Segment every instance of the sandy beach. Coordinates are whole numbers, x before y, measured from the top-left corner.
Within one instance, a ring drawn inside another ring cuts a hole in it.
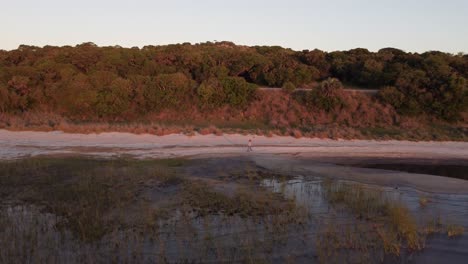
[[[87,155],[105,157],[129,156],[139,158],[159,158],[182,157],[195,159],[225,157],[243,157],[249,159],[266,168],[296,174],[332,175],[336,178],[384,186],[409,187],[426,192],[468,194],[468,181],[431,175],[348,167],[335,165],[331,163],[344,163],[357,159],[407,159],[446,163],[468,164],[468,142],[420,142],[398,141],[342,140],[337,140],[284,137],[275,136],[271,137],[235,134],[218,136],[214,135],[199,135],[189,136],[178,134],[159,136],[144,134],[140,135],[124,133],[81,134],[71,134],[60,132],[14,132],[0,129],[0,159],[14,159],[24,157],[43,155]],[[253,140],[254,153],[246,153],[246,144],[249,139]]]
[[[246,155],[246,145],[249,139],[253,140],[254,154],[290,154],[296,157],[402,157],[438,159],[455,159],[468,160],[468,142],[420,142],[398,141],[350,140],[340,140],[300,138],[277,136],[270,137],[249,135],[229,134],[219,136],[198,134],[191,136],[180,134],[175,134],[164,136],[158,136],[146,134],[139,135],[126,133],[76,134],[63,133],[59,131],[51,132],[32,132],[28,131],[16,132],[4,130],[0,130],[0,159],[6,159],[47,154],[84,154],[108,156],[125,154],[143,158],[185,157],[190,156],[209,156],[216,157],[220,155]]]

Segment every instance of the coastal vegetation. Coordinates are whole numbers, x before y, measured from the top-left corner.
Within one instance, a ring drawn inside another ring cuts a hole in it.
[[[440,215],[430,210],[442,205],[444,198],[419,206],[417,201],[401,200],[401,193],[380,187],[330,179],[328,175],[318,180],[314,177],[298,177],[265,169],[243,159],[179,159],[141,160],[129,158],[94,158],[79,156],[47,156],[4,161],[0,163],[0,263],[42,262],[53,263],[113,262],[168,263],[230,262],[254,263],[285,262],[350,263],[403,262],[408,257],[424,252],[433,237],[445,247],[451,243],[465,243],[466,222],[463,217],[463,210],[460,214]]]
[[[155,123],[162,125],[172,123],[177,127],[190,126],[205,128],[212,126],[222,127],[223,123],[256,124],[252,127],[283,134],[294,134],[295,129],[305,135],[320,136],[319,129],[340,130],[339,136],[370,138],[382,136],[391,138],[440,139],[447,138],[463,140],[467,137],[468,83],[468,55],[460,54],[455,55],[441,52],[409,53],[389,47],[374,53],[364,49],[329,52],[314,50],[296,51],[279,47],[256,46],[252,47],[236,45],[230,42],[208,42],[199,44],[187,43],[163,46],[146,46],[142,48],[99,47],[92,43],[59,47],[51,46],[39,47],[22,45],[18,49],[9,51],[0,50],[0,126],[8,129],[39,128],[60,129],[60,124],[76,124]],[[379,90],[375,96],[357,92],[349,92],[350,88]],[[422,135],[416,135],[429,127],[433,130]],[[275,87],[279,89],[258,89],[263,87]],[[416,134],[409,137],[406,132]]]

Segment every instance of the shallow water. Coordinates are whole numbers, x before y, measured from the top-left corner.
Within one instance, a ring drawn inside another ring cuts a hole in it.
[[[429,220],[438,218],[445,223],[454,224],[462,226],[468,231],[468,195],[431,194],[422,192],[409,188],[385,188],[369,185],[365,185],[366,188],[373,188],[383,191],[385,195],[403,203],[410,211],[420,226],[427,224]],[[343,214],[331,216],[329,204],[323,197],[320,178],[310,179],[299,178],[299,179],[281,183],[275,180],[267,180],[263,181],[263,185],[272,189],[272,191],[284,193],[288,197],[295,199],[297,203],[309,210],[316,220],[323,220],[327,221],[328,217],[339,218],[338,224],[355,223],[349,215]],[[448,238],[446,234],[436,234],[428,237],[425,249],[421,252],[405,255],[398,261],[414,263],[466,263],[468,259],[468,235],[454,238]],[[420,197],[427,197],[429,201],[427,206],[422,207],[419,202]],[[383,262],[394,263],[391,258]]]
[[[442,176],[461,179],[468,180],[468,165],[441,164],[424,164],[404,163],[401,162],[397,163],[363,163],[353,164],[350,166],[365,168],[371,168],[388,170],[409,172],[410,173],[416,173],[432,175]]]
[[[338,210],[329,204],[323,194],[322,181],[327,175],[322,174],[304,173],[290,180],[265,179],[260,184],[273,192],[280,193],[296,202],[308,216],[303,225],[289,225],[283,216],[272,216],[265,218],[213,215],[198,217],[188,212],[178,210],[168,221],[159,221],[154,232],[142,233],[132,230],[117,230],[107,235],[99,242],[85,243],[73,238],[69,232],[62,233],[54,227],[58,217],[45,213],[39,208],[24,205],[0,204],[0,224],[5,218],[17,228],[8,229],[0,238],[0,245],[11,245],[7,248],[11,254],[25,254],[18,249],[35,249],[28,256],[36,261],[56,263],[109,262],[124,263],[129,262],[150,263],[167,261],[171,263],[187,262],[241,262],[249,260],[263,259],[272,263],[283,263],[289,260],[298,263],[306,263],[317,262],[317,235],[330,225],[336,225],[342,228],[365,224],[344,210]],[[424,225],[430,220],[440,217],[442,222],[459,225],[468,230],[468,195],[458,195],[426,193],[407,187],[394,188],[362,184],[367,188],[379,190],[388,197],[404,204],[408,208],[419,224]],[[429,236],[424,251],[412,254],[407,252],[399,258],[383,257],[383,263],[465,263],[468,258],[468,235],[450,239],[444,234]],[[191,177],[205,177],[212,180],[225,179],[224,185],[238,184],[225,178],[228,173],[256,169],[256,165],[250,159],[236,158],[221,158],[195,161],[186,168]],[[364,261],[381,262],[382,252],[377,252]],[[346,251],[337,262],[343,262],[351,257]],[[429,202],[423,208],[420,204],[420,197],[426,197]],[[23,262],[32,262],[26,258]]]

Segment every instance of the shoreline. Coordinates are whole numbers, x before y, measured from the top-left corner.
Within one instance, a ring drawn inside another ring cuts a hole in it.
[[[74,134],[59,132],[13,132],[0,129],[0,160],[10,160],[40,156],[70,156],[81,155],[104,158],[127,157],[143,159],[176,158],[185,158],[195,160],[223,158],[228,159],[245,159],[253,161],[259,166],[286,173],[315,175],[391,187],[396,186],[406,186],[426,192],[437,193],[468,194],[468,181],[459,179],[423,174],[350,167],[346,164],[365,160],[395,163],[420,160],[420,162],[444,164],[461,164],[468,167],[468,142],[414,142],[410,141],[342,140],[299,138],[279,136],[268,137],[262,136],[233,134],[217,136],[212,134],[187,136],[182,134],[159,136],[145,134],[141,135],[126,133]],[[247,139],[252,139],[254,152],[246,152]]]
[[[185,136],[189,138],[200,136],[215,136],[219,137],[228,136],[242,136],[251,137],[280,138],[301,139],[312,140],[335,141],[364,141],[387,142],[397,142],[420,143],[467,143],[468,146],[468,141],[448,140],[424,140],[402,139],[395,139],[391,138],[387,139],[373,138],[366,139],[356,138],[342,138],[338,137],[334,138],[328,137],[312,137],[304,136],[296,137],[292,135],[287,135],[273,134],[267,135],[263,134],[251,133],[251,131],[238,132],[238,131],[218,131],[218,134],[214,132],[213,133],[187,132],[180,131],[175,132],[169,132],[166,134],[159,134],[144,132],[133,132],[113,130],[109,130],[82,132],[84,131],[73,132],[65,130],[43,129],[11,129],[3,127],[0,127],[0,137],[2,133],[47,133],[73,135],[83,135],[88,136],[92,135],[97,136],[105,134],[118,134],[136,136],[141,136],[164,137],[177,135],[178,136]],[[208,129],[216,130],[216,127],[212,127]],[[167,130],[171,131],[171,129]]]
[[[254,154],[290,155],[296,158],[335,159],[372,158],[402,158],[452,160],[468,161],[468,142],[446,141],[424,141],[420,142],[401,140],[348,140],[342,139],[298,138],[287,136],[267,136],[232,134],[215,135],[211,134],[206,135],[196,134],[190,136],[182,134],[174,134],[162,136],[147,134],[136,134],[116,132],[110,132],[87,134],[67,133],[59,131],[46,132],[26,131],[20,131],[16,132],[0,129],[0,159],[4,159],[10,156],[53,154],[61,153],[68,154],[123,155],[129,155],[144,158],[182,157],[197,156],[248,155],[245,148],[249,139],[253,141]]]

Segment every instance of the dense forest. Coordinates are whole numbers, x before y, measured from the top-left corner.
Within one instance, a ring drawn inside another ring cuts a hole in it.
[[[434,51],[421,54],[406,52],[388,47],[373,53],[365,49],[330,52],[315,50],[296,51],[279,47],[256,46],[252,47],[239,46],[229,42],[208,43],[198,44],[179,44],[163,46],[146,46],[142,48],[99,47],[92,43],[64,47],[46,46],[42,48],[22,45],[16,50],[0,51],[0,112],[5,116],[19,116],[28,113],[53,113],[77,121],[123,121],[140,120],[148,117],[169,118],[169,113],[183,113],[186,118],[194,115],[227,119],[235,117],[239,120],[262,119],[264,123],[280,126],[277,120],[286,119],[289,126],[305,127],[320,123],[316,116],[321,116],[329,122],[340,122],[348,126],[365,126],[366,120],[358,121],[354,119],[368,119],[370,115],[375,115],[375,124],[399,125],[401,118],[421,117],[448,122],[466,123],[466,113],[468,109],[468,55],[456,55]],[[345,94],[343,87],[380,89],[376,97]],[[275,104],[286,104],[283,116],[272,119]],[[264,91],[259,91],[257,87],[273,87],[284,88],[273,97]],[[296,87],[310,88],[310,91],[294,91]],[[251,110],[254,104],[262,104],[262,108]],[[351,113],[355,113],[347,119],[339,116]],[[256,111],[265,111],[270,113],[252,113]]]

